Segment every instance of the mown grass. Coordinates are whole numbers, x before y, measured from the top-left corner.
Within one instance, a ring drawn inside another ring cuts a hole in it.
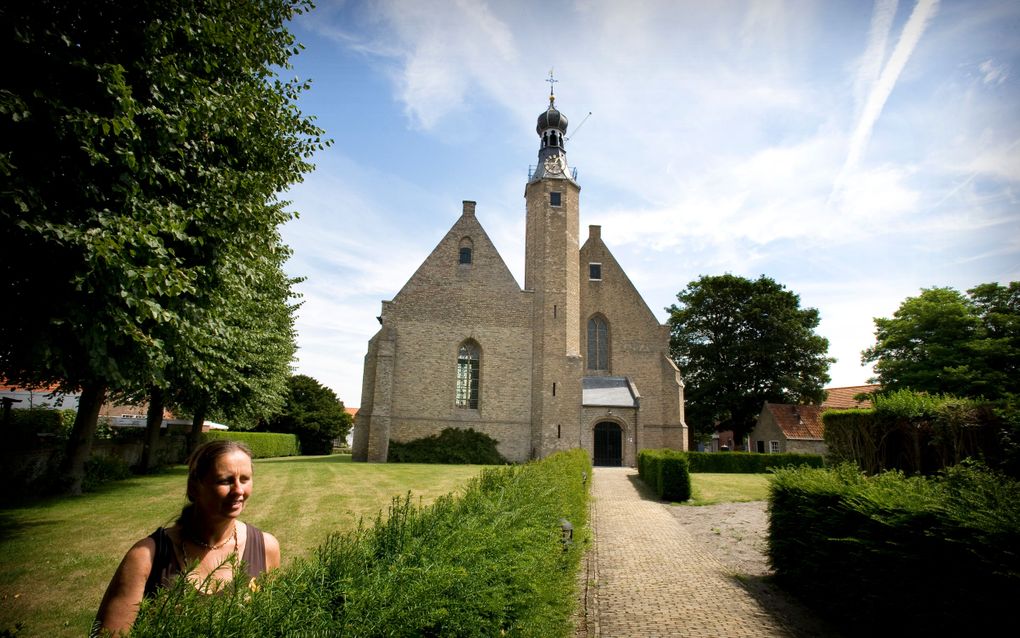
[[[710,505],[729,502],[743,502],[767,500],[770,474],[695,473],[691,473],[692,498],[682,505],[695,506]]]
[[[159,475],[138,477],[111,484],[97,492],[74,498],[48,499],[0,511],[0,633],[22,622],[24,627],[18,636],[85,636],[107,583],[125,551],[137,540],[151,533],[157,526],[170,524],[184,504],[186,469],[179,466]],[[281,542],[285,564],[294,557],[307,556],[332,532],[354,529],[362,516],[370,526],[378,512],[387,508],[392,498],[409,492],[423,503],[431,503],[440,495],[457,491],[482,468],[478,466],[350,463],[350,456],[272,458],[255,462],[255,493],[242,519],[275,534]]]

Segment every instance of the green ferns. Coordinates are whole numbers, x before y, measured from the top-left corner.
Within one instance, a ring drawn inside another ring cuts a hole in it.
[[[577,570],[587,540],[588,482],[591,470],[586,452],[576,449],[525,465],[483,470],[460,497],[444,496],[428,507],[418,507],[407,497],[394,499],[386,518],[350,533],[331,535],[311,559],[298,561],[262,579],[253,590],[243,577],[223,595],[204,597],[188,586],[167,587],[156,600],[145,603],[131,636],[289,636],[312,635],[347,636],[570,636]],[[560,520],[567,519],[574,526],[574,542],[564,544]]]

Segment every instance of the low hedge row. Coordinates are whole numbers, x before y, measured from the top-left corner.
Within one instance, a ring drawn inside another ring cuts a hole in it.
[[[291,434],[212,430],[202,434],[201,442],[218,439],[226,439],[238,441],[245,444],[252,450],[253,459],[290,456],[296,456],[301,454],[296,435]]]
[[[687,453],[689,459],[690,471],[694,473],[765,473],[775,468],[806,466],[820,468],[824,466],[824,459],[822,455],[789,453],[775,454],[769,454],[742,452],[700,452],[692,451]]]
[[[855,634],[948,635],[955,632],[977,636],[993,629],[1020,597],[1020,483],[987,469],[964,464],[935,477],[906,477],[897,471],[867,477],[851,464],[828,470],[800,468],[776,471],[770,487],[769,559],[781,583],[844,624],[856,625]]]
[[[458,499],[448,495],[421,509],[408,498],[395,499],[385,520],[381,516],[373,527],[331,536],[311,559],[301,560],[260,580],[254,589],[243,576],[221,596],[204,596],[180,579],[142,607],[132,637],[216,635],[221,636],[571,636],[578,564],[587,540],[587,478],[591,473],[587,452],[574,449],[531,464],[484,470]],[[574,527],[574,542],[564,543],[560,520],[566,518]]]
[[[691,496],[691,484],[689,462],[687,453],[664,449],[658,450],[643,450],[638,453],[638,469],[640,478],[649,486],[660,499],[679,502],[689,500]]]

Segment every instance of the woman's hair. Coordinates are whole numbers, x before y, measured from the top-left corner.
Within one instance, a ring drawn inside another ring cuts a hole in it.
[[[186,493],[189,503],[182,510],[177,523],[183,525],[191,515],[194,499],[193,490],[204,477],[212,470],[217,459],[235,451],[239,451],[252,458],[253,454],[250,448],[242,442],[226,439],[214,439],[203,444],[196,448],[188,458],[188,464],[189,468]]]

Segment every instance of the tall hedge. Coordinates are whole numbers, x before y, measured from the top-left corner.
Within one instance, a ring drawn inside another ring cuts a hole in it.
[[[1015,477],[1020,476],[1020,410],[1008,401],[987,402],[944,395],[929,395],[904,390],[876,396],[872,409],[832,410],[823,413],[824,435],[832,463],[852,462],[869,474],[897,468],[908,473],[932,474],[972,456]]]
[[[297,436],[293,434],[229,431],[212,430],[202,434],[202,442],[218,439],[227,439],[242,442],[252,450],[254,459],[300,455],[300,451]]]
[[[690,472],[687,453],[666,449],[643,450],[638,453],[638,464],[639,476],[653,491],[660,499],[679,502],[689,500],[691,496],[691,487]]]
[[[779,582],[861,635],[917,635],[958,633],[983,636],[1020,597],[1020,482],[966,463],[935,477],[908,476],[896,471],[868,477],[850,464],[831,470],[803,469],[777,470],[770,487],[768,555]]]
[[[312,556],[262,578],[253,590],[243,576],[222,596],[203,596],[181,579],[144,605],[131,636],[294,636],[307,635],[352,636],[572,636],[571,614],[574,608],[577,569],[588,538],[588,481],[591,471],[587,453],[575,449],[530,464],[484,470],[458,499],[448,495],[421,509],[408,497],[395,499],[387,517],[380,516],[374,526],[332,535]],[[564,543],[560,519],[570,520],[574,530],[573,543]]]

